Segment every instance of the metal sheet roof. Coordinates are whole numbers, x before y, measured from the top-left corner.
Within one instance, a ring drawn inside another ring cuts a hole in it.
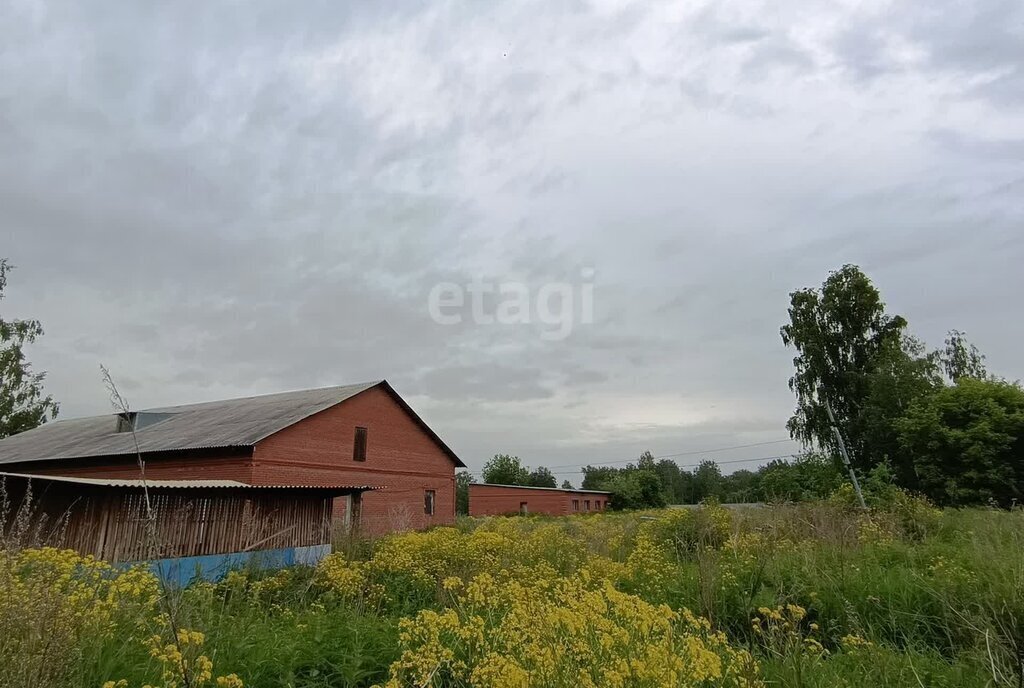
[[[138,410],[138,415],[153,422],[135,432],[142,453],[196,449],[246,447],[305,418],[328,408],[380,384],[390,387],[383,381],[365,383],[185,405]],[[46,423],[37,428],[0,440],[0,464],[20,462],[126,455],[134,455],[136,451],[131,432],[117,432],[117,415],[111,414]]]
[[[477,487],[487,487],[508,488],[528,490],[535,490],[578,493],[597,494],[608,495],[612,493],[607,491],[569,488],[560,488],[540,487],[516,485],[512,485],[488,483],[470,483],[470,488]]]
[[[116,478],[96,478],[17,473],[11,472],[0,472],[0,478],[12,477],[34,480],[104,487],[137,488],[141,489],[144,485],[149,489],[173,488],[182,489],[229,488],[260,489],[292,489],[368,491],[384,489],[385,486],[375,485],[354,485],[332,484],[321,485],[303,484],[289,484],[257,485],[231,480],[202,479],[198,480],[169,480],[165,479],[151,480]]]

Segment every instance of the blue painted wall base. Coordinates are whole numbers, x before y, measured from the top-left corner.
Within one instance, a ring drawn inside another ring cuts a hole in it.
[[[259,569],[273,569],[296,565],[313,565],[331,552],[331,544],[269,550],[155,560],[148,563],[149,568],[163,581],[168,584],[183,587],[195,580],[217,581],[230,571],[244,568]]]

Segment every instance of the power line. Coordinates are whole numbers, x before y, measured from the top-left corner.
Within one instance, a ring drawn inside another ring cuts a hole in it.
[[[664,455],[654,458],[670,458],[682,456],[688,456],[713,453],[737,449],[776,444],[793,441],[790,437],[784,439],[746,444],[707,450],[698,450]]]
[[[654,459],[667,459],[681,457],[715,453],[732,450],[748,448],[782,443],[793,441],[789,438],[776,440],[699,450],[688,451],[655,456]],[[608,465],[618,463],[635,462],[639,457],[632,457],[630,458],[599,462],[587,462],[575,464],[565,464],[552,466],[549,468],[572,468],[585,466],[589,465],[593,466]]]
[[[718,465],[723,465],[775,460],[793,458],[797,454],[785,454],[781,455],[757,457],[714,462]],[[578,469],[577,470],[559,471],[552,471],[553,475],[573,474],[577,474],[581,471]],[[679,468],[692,468],[699,467],[700,463],[694,464],[677,464]]]
[[[747,463],[757,461],[766,461],[790,458],[796,457],[796,454],[782,454],[784,455],[767,456],[733,460],[719,461],[713,462],[719,465],[723,465],[741,463]],[[699,467],[700,463],[695,464],[679,464],[680,468],[688,468]]]

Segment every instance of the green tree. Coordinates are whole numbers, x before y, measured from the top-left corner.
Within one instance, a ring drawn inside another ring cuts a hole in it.
[[[611,508],[616,510],[631,509],[658,508],[664,507],[666,503],[662,484],[654,470],[630,468],[619,471],[599,489],[611,491],[610,504]]]
[[[44,333],[38,320],[7,320],[0,317],[0,438],[5,437],[34,428],[57,416],[59,406],[50,395],[43,395],[44,372],[34,373],[27,361],[23,350],[25,345],[33,342]],[[14,267],[5,259],[0,259],[0,300],[7,285],[7,274]]]
[[[626,509],[659,508],[666,505],[666,497],[664,485],[655,467],[653,456],[648,451],[639,458],[638,465],[630,464],[623,468],[604,466],[588,466],[583,469],[584,477],[581,489],[602,490],[611,492],[610,507],[619,510]]]
[[[575,489],[572,484],[569,480],[564,480],[562,483],[561,488],[567,490],[571,490]]]
[[[937,504],[959,506],[993,502],[1005,506],[1024,501],[1024,392],[1019,385],[995,380],[980,380],[961,375],[956,385],[944,388],[914,404],[896,426],[901,447],[912,456],[923,492]]]
[[[705,459],[701,461],[694,473],[694,495],[695,501],[699,502],[709,498],[721,499],[724,485],[721,470],[715,461]]]
[[[808,446],[816,445],[833,453],[838,450],[823,402],[829,402],[850,449],[854,465],[863,471],[885,460],[896,447],[891,425],[917,397],[932,388],[934,362],[917,351],[918,344],[903,334],[907,324],[903,317],[887,315],[879,293],[866,275],[855,265],[848,265],[828,275],[820,289],[806,288],[790,294],[789,323],[780,329],[784,344],[795,349],[795,372],[788,385],[797,397],[797,408],[787,424],[791,436]],[[914,385],[902,384],[908,377],[914,379]]]
[[[456,473],[456,511],[457,515],[469,515],[469,487],[474,481],[473,475],[467,470],[461,470]]]
[[[548,468],[542,466],[535,469],[529,473],[527,480],[526,485],[534,487],[542,487],[555,488],[557,484],[555,477]]]
[[[505,454],[497,454],[483,466],[482,478],[485,483],[510,485],[528,485],[530,474],[528,469],[524,467],[518,457]]]
[[[760,487],[760,473],[745,469],[741,469],[723,477],[722,484],[722,501],[729,503],[747,503],[757,501]]]
[[[601,487],[606,484],[619,473],[620,469],[614,467],[604,466],[592,466],[588,465],[582,469],[584,476],[581,488],[587,490],[600,490],[605,488]]]
[[[985,356],[980,353],[976,346],[968,342],[964,333],[955,329],[949,331],[942,350],[938,354],[944,371],[947,376],[954,384],[964,377],[979,379],[987,379],[987,372],[984,364]]]
[[[656,459],[650,451],[644,451],[639,458],[636,467],[642,470],[654,470],[656,465]]]
[[[766,502],[815,500],[827,498],[842,484],[845,478],[835,460],[822,454],[814,452],[798,455],[793,461],[775,460],[759,469],[759,499]]]
[[[699,503],[697,495],[697,489],[695,476],[693,472],[681,469],[680,472],[680,481],[681,485],[680,490],[681,499],[679,503],[684,504],[695,504]]]
[[[915,401],[927,397],[942,387],[938,355],[926,353],[926,347],[914,337],[902,336],[900,347],[890,346],[878,351],[873,368],[866,376],[866,396],[850,427],[861,440],[855,451],[864,455],[859,464],[862,473],[866,473],[868,464],[872,468],[887,463],[891,466],[897,483],[906,488],[919,490],[919,481],[911,456],[901,451],[895,425]]]
[[[685,472],[680,469],[677,463],[669,459],[662,459],[655,464],[653,469],[658,475],[662,483],[666,496],[667,503],[678,504],[685,503],[687,495],[686,493],[687,481],[684,475]]]

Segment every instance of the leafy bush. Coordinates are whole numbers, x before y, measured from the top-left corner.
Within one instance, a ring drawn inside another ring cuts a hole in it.
[[[1024,389],[1015,384],[964,377],[954,386],[944,388],[914,404],[896,425],[901,447],[911,455],[924,492],[939,504],[952,506],[993,503],[1006,507],[1024,501]]]

